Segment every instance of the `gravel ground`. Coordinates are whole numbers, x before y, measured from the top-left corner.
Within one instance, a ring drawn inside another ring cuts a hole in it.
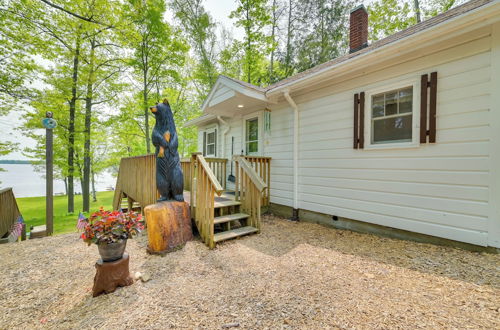
[[[151,274],[150,282],[138,281],[131,286],[117,289],[114,293],[93,298],[91,294],[97,250],[95,246],[87,247],[79,241],[77,233],[12,244],[0,245],[0,328],[111,328],[268,328],[492,328],[500,329],[500,255],[469,252],[457,249],[390,239],[369,235],[331,229],[308,223],[294,223],[270,216],[265,216],[261,234],[227,242],[210,251],[198,240],[190,242],[181,250],[162,257],[145,254],[146,237],[129,240],[127,250],[131,257],[131,271]]]

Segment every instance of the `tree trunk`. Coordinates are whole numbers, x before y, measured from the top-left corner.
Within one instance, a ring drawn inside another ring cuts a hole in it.
[[[95,183],[95,173],[92,169],[91,173],[92,185],[92,192],[93,202],[97,202],[96,194]]]
[[[248,69],[247,78],[247,82],[252,84],[251,79],[251,70],[252,66],[251,61],[252,61],[251,50],[251,41],[250,20],[250,14],[249,12],[250,10],[248,2],[246,5],[246,22],[247,28],[246,26],[247,40],[247,49],[246,53],[247,61],[247,71]]]
[[[417,23],[420,23],[421,21],[421,14],[420,9],[419,0],[414,0],[414,4],[416,16]]]
[[[289,0],[288,25],[287,23],[287,44],[286,48],[285,65],[285,73],[286,77],[290,76],[292,72],[291,65],[291,59],[292,53],[291,55],[292,49],[291,50],[292,28],[292,15],[293,15],[292,11],[293,9],[292,4],[292,0]]]
[[[83,184],[83,171],[82,164],[80,159],[80,155],[76,150],[75,154],[75,158],[77,169],[78,177],[80,181],[80,190],[82,190]],[[82,194],[82,191],[78,192],[75,194]]]
[[[87,83],[87,88],[85,102],[85,118],[84,141],[84,155],[83,178],[82,192],[83,208],[83,212],[90,212],[90,177],[91,157],[90,153],[91,141],[91,126],[92,110],[93,92],[94,66],[95,44],[95,40],[91,40],[91,47],[89,63],[89,73]]]
[[[270,64],[269,77],[270,83],[273,83],[275,79],[274,78],[274,65],[275,45],[275,32],[277,24],[277,15],[276,0],[273,0],[272,10],[273,12],[272,31],[271,35],[272,43],[272,49],[270,59]]]
[[[80,44],[80,37],[78,36],[76,40],[75,50],[73,62],[72,89],[72,95],[71,99],[69,103],[69,108],[68,147],[68,213],[74,213],[74,158],[75,136],[75,121],[76,109],[77,95],[78,73],[79,60]]]
[[[143,99],[144,106],[145,124],[146,145],[147,154],[151,153],[150,141],[149,128],[149,113],[148,100],[147,85],[146,83],[144,84]]]
[[[68,188],[67,177],[64,177],[64,181],[63,179],[65,187],[65,192],[67,196],[68,194]]]

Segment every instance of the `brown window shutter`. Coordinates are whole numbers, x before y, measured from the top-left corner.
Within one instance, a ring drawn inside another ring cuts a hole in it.
[[[359,103],[359,131],[358,136],[359,144],[358,148],[363,149],[364,147],[364,113],[365,97],[365,93],[361,91],[359,98],[360,98]]]
[[[430,79],[430,89],[429,112],[429,143],[436,143],[436,118],[437,96],[437,72],[432,72]]]
[[[203,156],[206,156],[206,132],[203,132]]]
[[[354,112],[353,145],[353,149],[364,149],[364,114],[365,94],[366,93],[362,92],[354,95]]]
[[[360,95],[356,94],[354,96],[354,122],[353,141],[353,147],[354,149],[358,149],[358,136],[359,138],[358,131],[358,124],[359,120],[358,115],[359,114],[358,109],[359,96]]]
[[[436,143],[436,118],[437,96],[437,72],[432,72],[430,75],[430,82],[429,79],[429,75],[425,74],[421,76],[421,95],[420,118],[420,143],[427,143],[427,134],[429,137],[428,143]],[[428,93],[429,95],[429,110],[428,121],[427,118],[427,109]]]
[[[427,104],[428,76],[429,75],[425,74],[421,76],[421,84],[420,117],[420,143],[426,143],[427,141]]]

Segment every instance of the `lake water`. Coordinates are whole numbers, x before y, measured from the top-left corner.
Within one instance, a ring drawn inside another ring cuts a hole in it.
[[[44,174],[36,172],[35,171],[33,166],[29,164],[0,164],[0,168],[4,168],[5,172],[0,172],[0,188],[12,187],[16,197],[24,197],[45,196],[45,181]],[[115,187],[116,182],[116,178],[112,176],[110,172],[105,172],[96,177],[96,191],[103,191],[108,190],[109,187]],[[65,186],[63,180],[54,180],[54,194],[65,194]],[[82,192],[79,179],[74,180],[75,186],[74,191],[80,193]]]

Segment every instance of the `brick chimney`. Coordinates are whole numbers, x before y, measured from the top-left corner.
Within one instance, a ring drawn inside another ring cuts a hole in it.
[[[350,11],[350,53],[355,52],[363,48],[368,46],[367,37],[368,39],[368,14],[366,9],[363,5],[359,5]]]

